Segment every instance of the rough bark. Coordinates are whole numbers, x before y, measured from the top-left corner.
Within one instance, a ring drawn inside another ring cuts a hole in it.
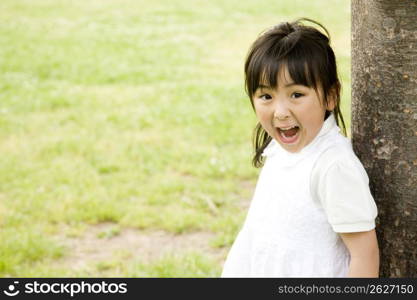
[[[390,0],[352,0],[352,142],[355,151],[361,160],[370,178],[370,187],[379,211],[376,228],[380,249],[380,277],[417,277],[417,100],[417,2],[413,0],[394,1]]]

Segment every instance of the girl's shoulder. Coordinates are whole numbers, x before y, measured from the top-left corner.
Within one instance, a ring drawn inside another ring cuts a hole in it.
[[[327,144],[322,150],[314,164],[312,175],[314,177],[321,175],[323,175],[328,172],[328,170],[337,168],[347,170],[351,170],[355,173],[362,176],[366,181],[368,178],[366,172],[360,160],[353,150],[351,142],[349,139],[341,135],[337,137],[331,142]]]
[[[325,162],[329,164],[333,163],[337,161],[348,159],[349,160],[354,159],[356,156],[353,150],[352,145],[350,140],[341,134],[337,133],[328,138],[320,145],[319,154],[317,159],[317,163],[321,164]]]

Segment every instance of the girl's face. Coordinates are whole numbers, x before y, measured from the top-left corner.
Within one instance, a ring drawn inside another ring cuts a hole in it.
[[[323,104],[321,92],[318,96],[314,89],[303,85],[294,84],[288,72],[287,68],[283,68],[279,74],[277,88],[273,89],[265,85],[260,85],[253,97],[253,102],[257,116],[264,130],[282,146],[286,150],[293,153],[298,152],[310,143],[316,136],[323,125],[326,108]],[[334,107],[334,102],[330,97],[327,109],[331,111]]]

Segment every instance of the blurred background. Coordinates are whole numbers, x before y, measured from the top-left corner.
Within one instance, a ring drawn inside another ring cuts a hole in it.
[[[256,119],[244,90],[243,63],[250,45],[263,30],[280,22],[308,17],[320,22],[329,30],[337,59],[342,86],[343,113],[350,128],[350,2],[343,0],[310,1],[250,0],[162,0],[146,1],[124,0],[1,0],[0,9],[0,277],[35,277],[219,277],[227,253],[245,217],[260,171],[251,166],[252,152],[251,138]]]

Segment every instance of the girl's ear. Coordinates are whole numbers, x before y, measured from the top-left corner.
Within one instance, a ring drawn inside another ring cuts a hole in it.
[[[336,100],[337,98],[335,88],[331,89],[329,94],[327,98],[327,101],[326,110],[331,111],[333,111],[336,105]]]

